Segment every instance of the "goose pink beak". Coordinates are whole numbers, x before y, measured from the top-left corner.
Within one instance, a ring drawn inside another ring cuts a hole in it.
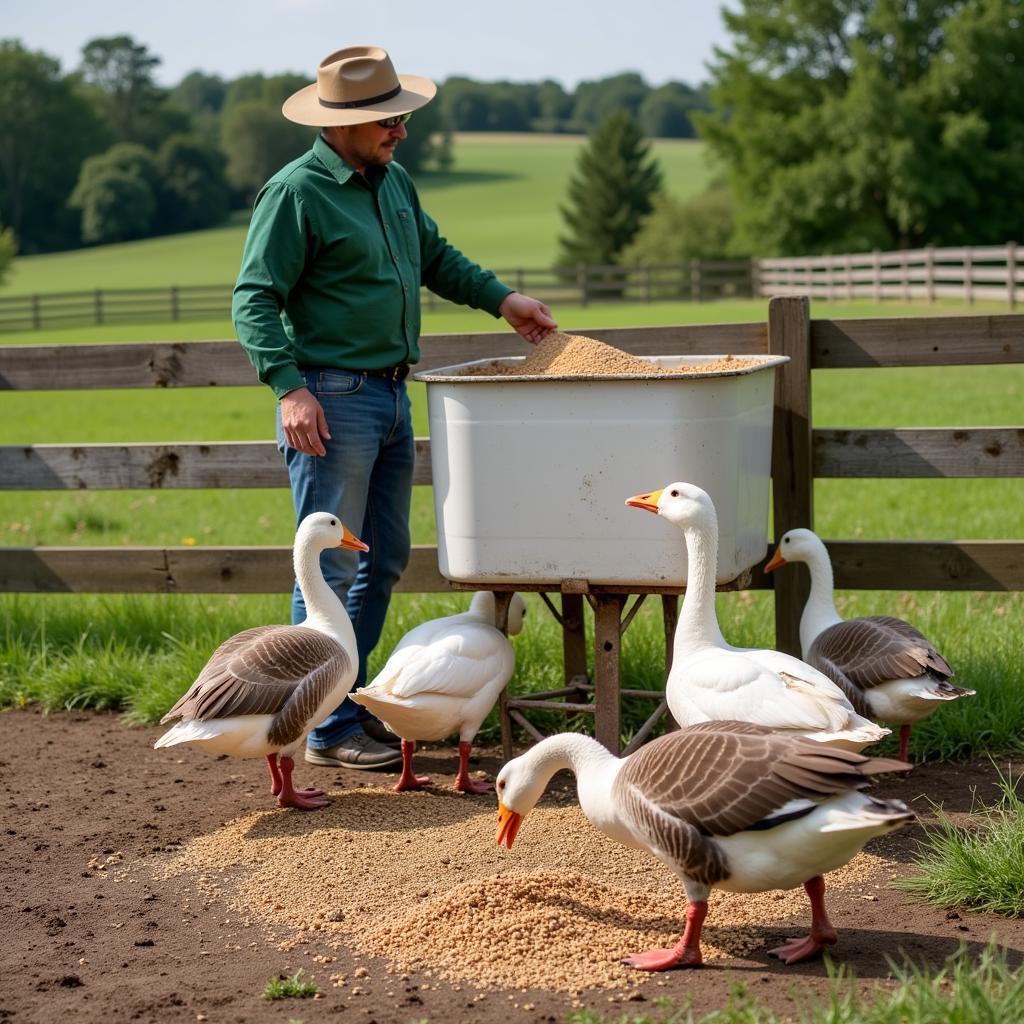
[[[658,514],[658,502],[662,493],[662,489],[651,492],[636,495],[626,499],[625,505],[642,509]]]
[[[522,823],[524,816],[508,809],[499,798],[498,819],[496,843],[511,849],[515,838]]]

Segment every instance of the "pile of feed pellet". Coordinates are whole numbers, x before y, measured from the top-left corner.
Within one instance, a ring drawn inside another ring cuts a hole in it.
[[[165,864],[165,875],[193,872],[208,884],[218,871],[237,910],[289,931],[293,945],[309,939],[388,958],[398,970],[424,970],[455,982],[470,981],[477,987],[541,988],[562,992],[641,985],[651,976],[620,965],[622,956],[656,946],[674,946],[682,931],[686,901],[679,880],[649,854],[613,843],[590,825],[568,793],[549,799],[526,817],[511,851],[496,846],[494,799],[472,799],[445,792],[397,794],[383,787],[334,792],[331,807],[314,815],[275,811],[248,816],[192,841]],[[713,893],[702,946],[706,960],[763,949],[769,940],[764,926],[787,921],[806,926],[810,915],[803,890],[757,894]],[[845,868],[828,876],[829,889],[863,887],[880,872],[885,862],[863,853]]]
[[[536,376],[569,377],[656,375],[663,376],[691,376],[731,370],[739,370],[759,365],[763,360],[756,358],[744,358],[727,355],[715,360],[669,368],[660,367],[648,360],[632,355],[593,338],[553,331],[537,344],[528,356],[520,362],[510,363],[496,360],[471,367],[465,374],[471,376]]]

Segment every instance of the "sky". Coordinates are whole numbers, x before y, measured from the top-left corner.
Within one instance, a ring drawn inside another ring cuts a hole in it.
[[[507,2],[452,0],[195,0],[0,0],[0,37],[18,39],[27,47],[60,59],[64,72],[78,65],[83,44],[95,37],[128,34],[163,60],[153,76],[161,85],[173,85],[193,69],[231,79],[245,73],[305,72],[312,82],[319,61],[335,49],[354,44],[377,44],[388,50],[399,73],[422,74],[440,81],[455,74],[486,81],[506,80],[530,82],[552,77],[571,90],[582,80],[593,80],[625,71],[638,71],[652,87],[674,79],[695,85],[707,79],[706,65],[714,46],[728,42],[720,17],[721,0],[514,0]]]

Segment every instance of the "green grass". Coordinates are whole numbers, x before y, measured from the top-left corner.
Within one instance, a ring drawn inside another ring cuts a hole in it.
[[[279,976],[268,981],[262,992],[262,997],[268,1000],[276,1000],[286,998],[310,998],[316,995],[319,991],[315,982],[302,980],[303,972],[300,968],[294,975],[289,977]]]
[[[1024,1020],[1024,972],[1010,968],[1005,951],[992,941],[975,957],[965,947],[949,958],[941,969],[923,968],[909,964],[892,967],[892,980],[867,989],[848,972],[841,969],[833,974],[827,994],[821,997],[798,997],[799,1010],[782,1016],[764,1005],[743,983],[736,985],[724,1007],[707,1014],[696,1014],[687,1006],[679,1007],[669,998],[654,999],[654,1012],[629,1013],[612,1018],[591,1010],[574,1012],[566,1018],[566,1024],[977,1024],[1021,1024]]]
[[[477,262],[495,269],[548,267],[553,261],[562,224],[558,206],[563,203],[583,137],[546,138],[526,136],[470,136],[459,136],[456,147],[456,167],[448,174],[424,174],[416,177],[423,204],[449,240]],[[70,252],[16,258],[0,295],[121,288],[230,283],[236,278],[246,227],[234,225],[214,229]],[[681,199],[702,191],[710,177],[703,144],[691,141],[659,140],[652,147],[662,167],[667,189]]]
[[[956,824],[941,808],[937,810],[938,824],[925,828],[925,837],[916,860],[919,873],[898,879],[897,886],[919,897],[943,906],[953,906],[1014,916],[1024,915],[1024,803],[1018,791],[1017,782],[1010,775],[1000,776],[1001,798],[995,805],[983,805],[974,812],[966,824]]]

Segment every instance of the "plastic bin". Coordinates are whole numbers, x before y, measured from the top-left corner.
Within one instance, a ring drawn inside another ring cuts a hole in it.
[[[476,366],[522,362],[522,357],[459,364],[414,374],[426,385],[440,572],[453,581],[481,584],[550,583],[571,579],[606,585],[680,585],[687,575],[683,534],[668,522],[624,506],[626,497],[677,481],[696,483],[711,494],[719,517],[718,583],[732,581],[766,554],[775,368],[788,360],[786,356],[762,356],[755,366],[691,376],[503,376],[466,373]],[[650,362],[666,368],[715,362],[723,356],[649,356]]]

